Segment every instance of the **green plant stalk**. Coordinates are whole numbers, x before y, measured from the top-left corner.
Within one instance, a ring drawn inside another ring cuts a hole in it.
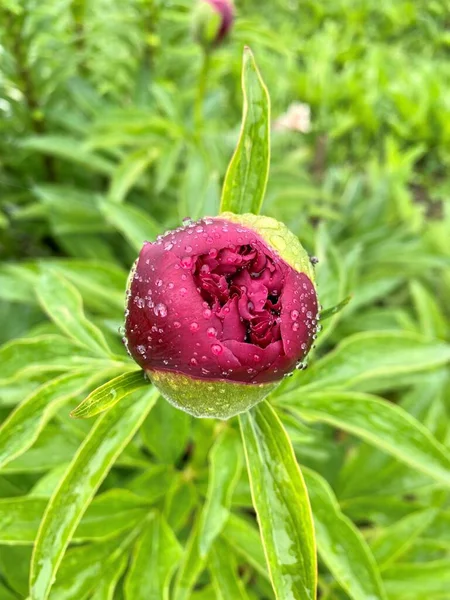
[[[202,49],[202,62],[198,80],[197,90],[197,94],[194,107],[194,116],[195,130],[198,135],[200,134],[203,128],[203,111],[206,92],[208,76],[211,63],[211,52],[207,49]]]

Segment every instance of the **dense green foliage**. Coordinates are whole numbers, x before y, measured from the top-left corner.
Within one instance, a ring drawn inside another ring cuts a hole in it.
[[[211,56],[204,94],[201,85],[202,53],[190,36],[191,0],[0,0],[0,324],[0,600],[26,599],[46,598],[53,573],[58,573],[49,598],[83,600],[172,598],[180,600],[307,598],[312,585],[314,544],[318,550],[318,585],[322,600],[444,600],[450,596],[450,418],[448,364],[450,357],[450,250],[449,169],[450,165],[450,78],[448,12],[445,0],[239,0],[233,35]],[[262,212],[285,222],[319,263],[316,269],[321,304],[328,309],[351,294],[351,302],[324,323],[306,369],[285,380],[265,405],[227,423],[190,418],[141,385],[119,339],[127,274],[143,242],[180,223],[182,218],[217,214],[224,175],[238,137],[242,109],[241,66],[243,44],[250,44],[271,95],[273,123],[296,101],[311,106],[311,131],[304,133],[273,127],[270,175]],[[68,415],[93,389],[117,376],[116,390],[133,391],[100,416],[86,421]],[[312,538],[307,490],[311,502],[316,541]],[[302,475],[283,430],[288,432]],[[254,510],[261,521],[262,545]]]

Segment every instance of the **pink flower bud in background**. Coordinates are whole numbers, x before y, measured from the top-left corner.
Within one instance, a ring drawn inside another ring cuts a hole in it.
[[[234,6],[231,0],[197,0],[193,13],[193,33],[196,40],[205,47],[209,48],[222,42],[229,32],[232,26],[234,19]]]
[[[169,232],[153,243],[145,243],[130,279],[126,321],[126,340],[129,352],[171,402],[198,416],[211,416],[226,418],[247,409],[268,394],[278,382],[304,359],[310,348],[317,329],[318,307],[313,270],[308,256],[296,237],[282,224],[268,217],[226,213],[216,218],[206,218]]]

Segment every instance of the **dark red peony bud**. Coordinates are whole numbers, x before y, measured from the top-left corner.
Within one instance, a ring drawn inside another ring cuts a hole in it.
[[[193,13],[193,30],[194,36],[199,43],[206,47],[210,47],[219,44],[228,34],[232,26],[234,19],[234,6],[232,0],[198,0]]]
[[[217,218],[206,218],[165,234],[154,243],[145,243],[130,279],[126,317],[126,339],[129,352],[171,402],[195,415],[226,418],[247,409],[268,394],[278,382],[304,359],[312,343],[317,327],[318,306],[313,271],[309,258],[296,237],[282,224],[272,218],[226,213]]]

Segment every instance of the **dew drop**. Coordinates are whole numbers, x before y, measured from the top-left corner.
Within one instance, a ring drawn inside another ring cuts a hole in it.
[[[175,329],[179,329],[181,327],[181,323],[179,321],[175,321],[173,322],[173,326]]]
[[[144,345],[138,345],[136,348],[138,353],[142,355],[144,355],[146,349]]]
[[[261,361],[261,356],[257,354],[254,354],[253,358],[256,363],[257,361],[257,363]]]
[[[205,319],[209,319],[211,317],[212,313],[212,311],[208,308],[206,308],[203,312],[203,317],[204,315]]]
[[[198,365],[198,361],[194,358],[191,358],[190,363],[191,366],[196,366]]]
[[[293,321],[297,320],[299,316],[299,312],[296,310],[292,310],[290,314],[291,318]]]
[[[167,309],[166,305],[162,303],[158,303],[154,308],[154,312],[156,316],[161,316],[159,317],[165,318],[167,315]]]
[[[185,269],[189,269],[191,268],[193,264],[193,260],[192,257],[186,256],[181,259],[181,266]],[[187,252],[187,247],[186,250]]]
[[[187,292],[187,289],[185,287],[181,287],[183,288],[180,288],[180,294],[181,296],[185,296]]]
[[[207,329],[207,333],[208,337],[209,337],[213,338],[217,336],[217,330],[213,327],[211,327]]]
[[[195,332],[198,331],[199,327],[199,324],[195,321],[190,324],[190,328],[191,332]]]
[[[223,350],[222,346],[218,344],[214,344],[211,346],[211,350],[213,354],[217,356],[221,354],[222,354]]]
[[[140,296],[136,296],[134,299],[134,303],[139,307],[137,308],[144,308],[145,306],[145,301],[144,299],[139,297]]]
[[[299,327],[299,323],[297,322],[295,322],[294,324],[293,322],[292,329],[294,332],[298,331]]]

